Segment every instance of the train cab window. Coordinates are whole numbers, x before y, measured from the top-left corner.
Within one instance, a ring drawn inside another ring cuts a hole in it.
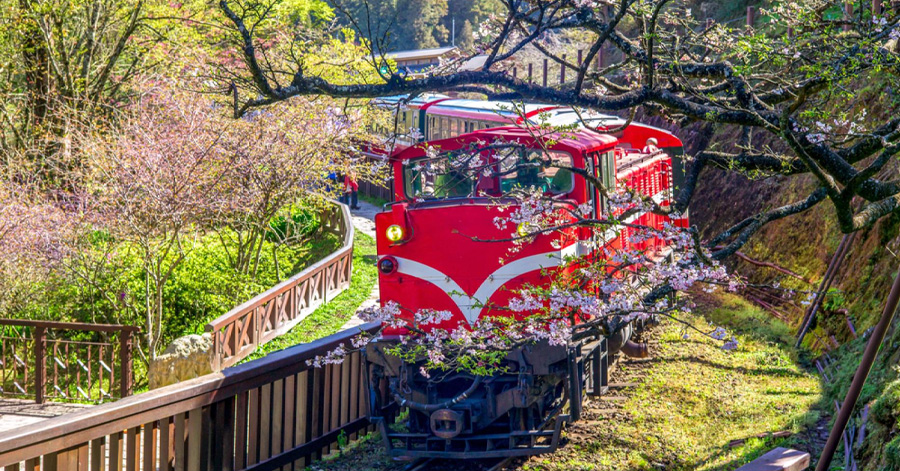
[[[503,193],[507,193],[516,189],[522,189],[530,187],[541,188],[545,193],[558,194],[564,194],[572,191],[574,184],[574,176],[572,172],[564,167],[572,167],[572,156],[568,153],[557,151],[545,151],[541,149],[518,149],[518,155],[498,158],[500,165],[500,186]]]
[[[436,158],[419,159],[404,163],[404,184],[407,196],[411,198],[434,199],[473,196],[496,193],[492,166],[485,157],[478,153],[474,154],[455,152],[442,153]]]
[[[573,161],[571,154],[558,151],[545,151],[541,149],[524,149],[516,147],[498,151],[489,157],[485,154],[455,151],[443,153],[435,157],[412,160],[404,163],[404,185],[407,196],[413,199],[439,199],[443,198],[485,196],[498,197],[517,190],[537,188],[550,195],[560,195],[570,193],[574,186],[574,174],[566,167],[572,167]]]

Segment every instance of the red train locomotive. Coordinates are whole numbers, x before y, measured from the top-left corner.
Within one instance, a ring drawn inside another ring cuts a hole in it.
[[[437,327],[473,326],[482,317],[511,315],[507,307],[518,287],[548,284],[548,275],[564,266],[567,256],[597,253],[590,229],[571,228],[561,245],[552,235],[537,235],[510,253],[511,242],[482,242],[510,238],[510,228],[498,229],[494,218],[516,209],[504,196],[513,189],[534,188],[553,199],[579,205],[589,204],[593,215],[599,217],[608,202],[579,173],[591,174],[608,189],[623,184],[666,206],[674,188],[672,158],[661,149],[648,153],[630,148],[654,137],[662,149],[680,150],[681,141],[665,131],[634,123],[612,135],[586,129],[540,135],[529,128],[529,112],[557,124],[576,119],[574,110],[533,105],[523,113],[504,116],[491,102],[440,99],[416,104],[404,120],[421,125],[427,143],[410,142],[388,159],[392,168],[394,200],[376,218],[380,303],[394,302],[403,307],[398,316],[412,316],[413,309],[428,308],[451,313]],[[562,423],[580,418],[582,395],[605,392],[607,356],[620,350],[639,355],[641,347],[629,339],[635,327],[628,323],[614,332],[561,345],[539,342],[510,351],[504,362],[505,373],[482,377],[459,371],[445,372],[437,382],[419,368],[385,352],[400,340],[401,330],[384,329],[381,337],[367,346],[365,355],[370,374],[370,415],[380,426],[391,456],[403,457],[488,458],[551,452],[558,444]],[[400,431],[379,418],[382,408],[393,401],[410,412]],[[469,174],[453,171],[459,156],[474,149],[485,171]],[[648,212],[634,215],[627,222],[660,228],[669,218]],[[595,125],[601,120],[614,128],[625,123],[618,118],[589,114]],[[624,231],[612,234],[606,245],[630,243]],[[660,239],[649,239],[640,244],[665,249]]]

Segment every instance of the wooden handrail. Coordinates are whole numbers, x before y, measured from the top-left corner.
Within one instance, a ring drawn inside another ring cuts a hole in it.
[[[366,375],[358,353],[352,354],[344,363],[316,369],[307,365],[306,361],[348,343],[360,330],[352,329],[306,344],[298,345],[228,369],[105,404],[0,433],[0,467],[23,463],[37,465],[67,461],[91,463],[83,469],[105,469],[105,458],[109,458],[109,469],[120,469],[124,457],[124,470],[137,471],[141,466],[128,456],[141,456],[146,469],[219,469],[213,463],[230,462],[232,469],[247,469],[282,456],[295,460],[300,449],[306,463],[318,457],[339,439],[340,431],[353,434],[371,425],[365,420]],[[378,323],[368,323],[358,328],[371,333],[378,329]]]
[[[341,235],[341,247],[321,260],[275,286],[232,309],[223,315],[209,322],[204,329],[213,336],[213,369],[217,371],[235,364],[250,355],[261,345],[287,332],[316,308],[349,287],[352,270],[352,259],[354,232],[349,207],[330,199],[332,205],[323,213],[322,226]]]

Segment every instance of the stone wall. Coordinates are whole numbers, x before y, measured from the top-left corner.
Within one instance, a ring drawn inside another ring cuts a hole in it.
[[[212,339],[209,333],[201,335],[188,335],[174,340],[163,353],[150,363],[148,374],[149,388],[153,389],[187,380],[208,374],[213,372],[212,351]]]

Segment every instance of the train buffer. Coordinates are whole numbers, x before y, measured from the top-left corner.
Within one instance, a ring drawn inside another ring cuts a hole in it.
[[[753,461],[740,467],[737,471],[799,471],[807,469],[810,463],[810,454],[797,450],[779,447],[770,451]]]

